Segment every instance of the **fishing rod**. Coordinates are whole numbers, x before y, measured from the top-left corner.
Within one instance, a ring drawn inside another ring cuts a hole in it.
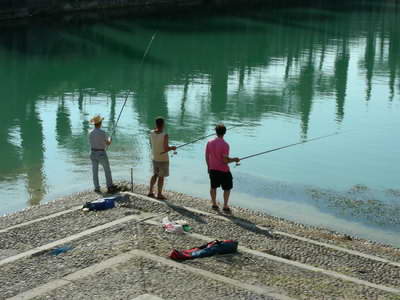
[[[335,132],[335,133],[330,134],[313,138],[303,141],[283,146],[269,150],[246,156],[238,159],[240,159],[240,161],[254,157],[272,152],[287,148],[302,144],[308,143],[309,142],[318,140],[330,137],[336,135],[340,134],[339,132]],[[236,166],[239,166],[240,164],[241,163],[236,163]]]
[[[115,133],[116,128],[121,116],[128,99],[131,93],[131,91],[128,91],[125,97],[125,99],[120,111],[116,122],[111,133],[110,138],[110,140]],[[141,70],[145,59],[150,49],[154,39],[156,36],[157,32],[155,32],[152,36],[147,46],[141,61],[141,63],[139,67],[139,70]]]
[[[176,147],[176,149],[173,154],[177,154],[176,150],[178,149],[194,143],[196,143],[196,142],[212,136],[216,134],[214,133],[204,136],[198,138],[189,142],[183,144]],[[244,126],[243,124],[239,124],[228,128],[225,130],[230,130],[235,128],[237,127]],[[167,153],[169,151],[165,151],[160,153],[161,154]]]

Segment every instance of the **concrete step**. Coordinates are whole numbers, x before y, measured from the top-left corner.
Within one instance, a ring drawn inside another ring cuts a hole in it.
[[[164,206],[170,213],[170,219],[177,219],[186,218],[190,222],[194,232],[202,235],[214,237],[218,239],[235,239],[250,249],[260,251],[275,256],[304,264],[347,275],[355,278],[373,283],[396,288],[400,286],[400,267],[399,263],[390,261],[374,256],[338,247],[331,247],[325,243],[317,242],[290,234],[275,234],[274,231],[263,228],[240,217],[209,213],[187,207],[177,206],[171,203],[160,203],[159,201],[143,196],[132,197],[133,205],[139,207],[144,207],[146,202],[151,202],[155,205]]]
[[[312,226],[308,226],[272,216],[262,212],[258,212],[238,207],[233,207],[234,214],[237,219],[242,219],[248,222],[272,229],[275,232],[283,232],[320,242],[327,244],[376,256],[389,261],[400,263],[400,249],[387,246],[362,239],[356,237],[352,237],[322,228],[317,228]],[[172,204],[182,206],[187,206],[214,214],[216,213],[211,208],[208,200],[187,195],[182,193],[171,191],[164,192]],[[142,185],[134,185],[133,190],[135,194],[147,195],[148,190],[148,186]]]
[[[162,299],[157,296],[169,299],[204,299],[205,295],[215,299],[273,299],[290,300],[290,298],[283,295],[276,294],[265,288],[250,285],[206,271],[198,269],[138,250],[132,250],[73,273],[26,291],[8,299],[8,300],[51,299],[129,299],[139,294],[135,299]],[[139,295],[145,292],[153,294]]]
[[[82,206],[77,206],[64,212],[59,212],[46,217],[42,217],[37,220],[27,222],[0,230],[1,249],[12,249],[13,253],[17,252],[21,253],[48,243],[59,240],[86,230],[92,228],[106,224],[125,217],[128,215],[140,214],[141,212],[133,209],[119,208],[115,208],[110,210],[104,211],[86,213],[79,209]],[[4,258],[5,254],[1,256]],[[2,264],[0,260],[0,265]]]
[[[146,294],[142,294],[144,295],[141,295],[131,300],[163,300],[163,299],[154,295]]]
[[[0,268],[0,286],[6,287],[5,295],[12,296],[62,278],[70,274],[100,263],[111,256],[116,256],[135,248],[158,257],[165,257],[172,248],[188,248],[201,245],[204,239],[212,239],[212,237],[206,237],[198,235],[178,235],[166,233],[161,227],[159,221],[145,221],[151,224],[140,224],[131,220],[105,234],[99,231],[88,237],[71,241],[72,250],[59,256],[51,256],[44,254],[37,256],[23,258]],[[396,294],[355,281],[351,282],[345,279],[332,276],[328,271],[324,273],[299,266],[295,263],[291,264],[284,262],[241,248],[240,254],[219,256],[185,262],[184,265],[195,269],[209,272],[251,286],[256,286],[283,295],[287,293],[294,298],[306,296],[313,298],[321,298],[328,294],[339,298],[344,297],[351,297],[351,299],[359,299],[383,297],[387,298],[396,296]],[[155,280],[151,275],[148,280]]]
[[[281,291],[282,287],[292,296],[297,297],[304,296],[304,290],[314,297],[322,297],[327,292],[338,297],[346,297],[351,294],[352,299],[362,299],[366,295],[370,297],[395,297],[398,293],[399,268],[395,265],[372,258],[333,248],[323,244],[290,236],[272,234],[267,230],[238,217],[229,217],[210,214],[194,209],[134,196],[125,208],[118,208],[100,213],[83,214],[74,210],[64,214],[60,213],[50,218],[45,217],[36,222],[14,227],[0,233],[3,242],[8,243],[15,237],[22,241],[36,240],[38,244],[48,240],[45,229],[51,224],[78,224],[69,236],[67,228],[58,229],[56,225],[50,231],[52,236],[60,236],[64,238],[35,247],[26,250],[0,261],[0,293],[9,297],[47,283],[98,263],[111,256],[115,256],[135,248],[163,257],[173,248],[183,249],[201,245],[205,241],[209,241],[216,238],[222,239],[233,238],[239,240],[241,245],[241,254],[229,256],[221,256],[187,262],[199,270],[207,271],[247,284],[277,289],[279,295],[285,293]],[[187,219],[196,233],[182,236],[165,233],[160,225],[159,213],[168,213],[171,219]],[[66,244],[72,246],[72,250],[59,256],[51,256],[47,250]],[[136,221],[149,216],[158,216],[158,220],[147,220],[145,225],[139,225]],[[130,215],[135,211],[142,211],[141,215]],[[3,253],[12,253],[11,248]]]

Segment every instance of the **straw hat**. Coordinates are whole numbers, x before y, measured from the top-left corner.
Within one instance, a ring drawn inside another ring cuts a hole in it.
[[[100,123],[105,119],[99,115],[97,115],[93,117],[90,121],[90,123],[95,124],[95,125]]]

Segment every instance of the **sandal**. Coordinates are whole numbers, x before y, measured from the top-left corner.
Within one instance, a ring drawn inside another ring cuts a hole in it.
[[[223,208],[223,211],[226,213],[230,214],[231,213],[231,209],[229,207],[227,208]]]
[[[159,200],[167,200],[167,198],[166,197],[162,195],[158,195],[157,198]]]
[[[155,197],[154,193],[150,193],[146,195],[151,198],[155,198]]]
[[[219,210],[219,206],[217,205],[212,205],[212,209],[218,211]]]

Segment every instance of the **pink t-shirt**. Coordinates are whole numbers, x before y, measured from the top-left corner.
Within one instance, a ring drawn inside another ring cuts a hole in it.
[[[206,156],[208,160],[210,170],[215,170],[225,172],[229,172],[230,170],[229,166],[224,161],[224,156],[229,156],[229,146],[227,142],[225,142],[223,138],[218,138],[218,137],[212,140],[211,140],[207,143],[206,150]]]

